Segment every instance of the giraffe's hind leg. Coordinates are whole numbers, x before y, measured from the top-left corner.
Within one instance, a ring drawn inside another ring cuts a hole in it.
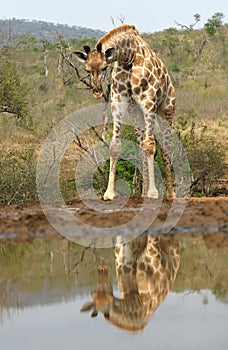
[[[172,116],[164,116],[164,114],[162,118],[158,117],[159,124],[162,132],[162,141],[160,147],[161,147],[161,151],[163,162],[165,167],[166,175],[167,199],[172,200],[176,198],[176,196],[173,187],[173,178],[171,168],[171,156],[170,143],[172,127]]]
[[[146,195],[148,198],[157,199],[158,197],[158,191],[156,187],[155,181],[154,162],[154,158],[156,146],[156,143],[154,138],[151,134],[151,136],[144,137],[144,139],[142,143],[142,146],[144,153],[145,158],[146,156],[147,166],[144,166],[146,171],[146,174],[144,171],[144,177],[145,175],[144,182],[145,190],[147,191]]]
[[[147,161],[147,175],[148,181],[147,196],[148,198],[157,199],[158,197],[158,191],[156,187],[155,178],[154,163],[154,159],[156,148],[156,144],[154,136],[154,130],[155,116],[154,110],[150,111],[148,111],[144,109],[145,129],[144,135],[141,146],[142,146],[143,151]]]
[[[133,123],[137,139],[140,146],[140,157],[142,166],[141,170],[142,180],[142,191],[141,196],[143,197],[147,197],[148,191],[149,182],[148,175],[148,164],[146,154],[143,148],[143,141],[145,130],[144,120],[144,116],[142,111],[138,106],[133,103],[129,105],[128,112],[130,119]]]

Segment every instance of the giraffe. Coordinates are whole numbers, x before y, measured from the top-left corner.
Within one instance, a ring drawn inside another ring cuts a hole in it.
[[[91,80],[93,87],[93,94],[95,98],[101,98],[103,94],[102,83],[104,80],[108,65],[115,62],[112,74],[111,93],[111,106],[113,121],[113,130],[112,139],[110,145],[110,166],[108,186],[103,196],[104,200],[112,200],[115,196],[115,192],[114,188],[116,168],[121,148],[121,134],[123,118],[130,104],[134,103],[139,108],[143,115],[143,122],[138,129],[138,132],[140,145],[145,154],[147,167],[143,172],[144,180],[144,190],[142,195],[154,199],[158,198],[158,191],[155,184],[154,163],[154,159],[156,148],[156,144],[154,134],[154,126],[156,114],[159,116],[160,125],[163,133],[161,151],[165,167],[166,173],[167,199],[171,200],[175,198],[175,193],[173,189],[173,182],[171,170],[170,153],[170,138],[172,122],[175,108],[175,91],[171,79],[165,66],[161,60],[140,35],[134,25],[123,24],[119,27],[113,29],[103,36],[97,43],[94,50],[91,51],[90,46],[84,46],[85,52],[75,51],[78,60],[85,63],[85,68],[91,75]]]
[[[91,317],[97,317],[99,310],[109,322],[119,328],[133,332],[141,330],[145,327],[151,317],[172,288],[179,266],[179,244],[175,239],[149,235],[142,235],[129,243],[124,243],[122,236],[117,237],[115,249],[115,264],[119,290],[122,298],[114,297],[113,288],[108,275],[108,267],[104,264],[98,265],[98,278],[97,289],[92,292],[93,301],[85,303],[81,309],[81,312],[92,310]]]

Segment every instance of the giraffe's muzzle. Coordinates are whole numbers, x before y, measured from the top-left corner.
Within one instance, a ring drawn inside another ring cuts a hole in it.
[[[97,99],[101,98],[103,95],[103,93],[102,84],[105,78],[107,71],[107,67],[106,67],[102,69],[101,73],[96,75],[96,79],[93,74],[93,82],[94,86],[93,91],[93,96]]]

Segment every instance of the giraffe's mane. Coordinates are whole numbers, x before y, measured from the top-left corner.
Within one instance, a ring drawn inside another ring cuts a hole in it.
[[[139,33],[135,26],[133,25],[125,24],[111,30],[107,33],[98,41],[96,47],[99,43],[101,44],[107,41],[114,36],[124,33],[130,31],[128,32],[132,31],[135,35],[139,35]]]

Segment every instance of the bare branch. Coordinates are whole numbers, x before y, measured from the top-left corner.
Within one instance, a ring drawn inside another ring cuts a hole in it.
[[[70,270],[69,273],[70,275],[80,264],[81,263],[83,262],[86,251],[92,249],[89,247],[85,247],[83,250],[79,259]]]
[[[105,145],[103,146],[109,147],[109,146],[104,140],[102,135],[102,137],[100,136],[93,126],[90,128],[92,129],[99,140],[103,142],[102,143]],[[103,135],[103,133],[101,134]]]
[[[183,29],[191,30],[192,28],[189,26],[179,23],[175,20],[175,24]]]
[[[122,14],[121,13],[119,17],[118,15],[118,19],[121,24],[124,24],[125,20],[125,16]]]
[[[116,27],[115,21],[114,17],[110,16],[109,17],[114,28],[115,27]]]
[[[92,89],[92,85],[85,80],[89,77],[89,75],[88,73],[85,77],[81,77],[78,69],[73,63],[71,60],[72,56],[72,52],[70,56],[71,57],[66,57],[66,56],[62,51],[62,56],[65,61],[66,62],[73,68],[77,76],[81,82],[85,84],[85,85],[91,89]]]
[[[179,23],[176,21],[174,22],[183,29],[192,30],[193,30],[194,26],[199,22],[200,22],[200,16],[198,13],[194,15],[194,19],[195,19],[194,23],[189,25],[189,26]]]
[[[125,16],[122,14],[120,14],[117,18],[120,23],[120,24],[124,24],[125,20]],[[114,28],[115,26],[116,28],[116,25],[114,17],[110,16],[109,17]]]
[[[63,67],[63,62],[64,62],[70,66],[75,72],[80,82],[87,86],[88,89],[92,89],[92,87],[91,83],[86,80],[89,78],[89,74],[88,74],[84,77],[82,77],[77,66],[73,63],[72,58],[73,53],[72,52],[68,47],[69,54],[68,55],[65,53],[66,49],[63,44],[62,40],[60,38],[59,45],[60,56],[59,60],[58,73],[59,74]]]
[[[78,147],[82,150],[88,155],[91,160],[95,165],[97,169],[102,176],[104,175],[103,170],[100,166],[97,160],[95,155],[94,154],[89,148],[90,147],[87,147],[82,144],[81,140],[78,135],[75,135],[76,140],[73,141],[78,145]],[[92,128],[93,130],[94,132],[94,128]],[[100,136],[99,139],[101,139]]]

